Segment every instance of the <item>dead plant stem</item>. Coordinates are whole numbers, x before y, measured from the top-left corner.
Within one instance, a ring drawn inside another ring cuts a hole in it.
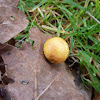
[[[87,14],[99,24],[100,24],[100,21],[98,20],[92,15],[88,12],[85,13]]]

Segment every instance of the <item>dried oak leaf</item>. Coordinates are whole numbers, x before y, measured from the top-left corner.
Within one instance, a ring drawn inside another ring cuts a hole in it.
[[[7,85],[5,87],[10,94],[12,100],[85,100],[85,96],[77,90],[73,80],[73,78],[70,73],[66,70],[66,65],[65,63],[57,64],[52,64],[47,61],[44,56],[43,52],[43,48],[44,42],[51,36],[47,36],[40,32],[38,28],[32,28],[30,31],[30,39],[34,40],[34,45],[32,48],[31,44],[28,43],[24,43],[22,44],[22,48],[23,49],[19,50],[14,47],[12,47],[12,50],[5,51],[3,54],[3,51],[1,55],[5,63],[6,64],[7,64],[6,68],[6,72],[7,76],[14,80],[14,83],[10,83]]]
[[[0,42],[3,43],[7,42],[7,41],[13,37],[26,28],[28,24],[28,20],[26,18],[25,14],[18,10],[16,7],[19,1],[20,0],[0,0]]]

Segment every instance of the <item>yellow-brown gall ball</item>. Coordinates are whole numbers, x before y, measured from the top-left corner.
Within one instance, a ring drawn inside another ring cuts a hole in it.
[[[66,41],[63,39],[59,37],[53,37],[49,39],[45,42],[43,50],[44,52],[45,57],[52,63],[55,63],[56,64],[64,62],[68,57],[69,53],[69,47]]]

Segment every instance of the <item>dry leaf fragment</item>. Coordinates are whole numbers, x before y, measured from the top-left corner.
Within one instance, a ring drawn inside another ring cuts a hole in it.
[[[0,0],[0,7],[17,7],[19,0]]]
[[[13,37],[26,28],[28,24],[28,20],[26,18],[25,14],[20,11],[16,8],[17,5],[19,0],[0,0],[0,42],[3,43],[7,42],[7,41]]]

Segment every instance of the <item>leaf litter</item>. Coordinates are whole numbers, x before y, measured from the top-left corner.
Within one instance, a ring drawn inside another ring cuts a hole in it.
[[[44,43],[47,39],[51,37],[52,36],[47,36],[42,33],[38,28],[35,27],[30,29],[30,39],[33,40],[34,40],[34,46],[32,48],[32,45],[29,43],[25,43],[23,42],[21,50],[17,49],[16,47],[2,44],[4,46],[0,46],[0,51],[2,50],[2,52],[0,52],[1,55],[3,59],[5,64],[6,72],[7,77],[8,77],[14,80],[14,82],[7,85],[5,85],[5,89],[9,92],[12,99],[13,100],[71,100],[88,100],[90,99],[85,99],[85,94],[83,94],[77,89],[76,88],[74,81],[74,79],[71,74],[66,68],[67,67],[65,63],[57,64],[52,64],[48,62],[44,56],[43,51],[43,47]],[[3,50],[4,49],[4,52]]]
[[[26,16],[23,12],[20,11],[16,8],[18,4],[19,0],[0,0],[0,42],[3,43],[7,42],[9,40],[18,34],[27,27],[28,23],[28,19],[27,21]]]

